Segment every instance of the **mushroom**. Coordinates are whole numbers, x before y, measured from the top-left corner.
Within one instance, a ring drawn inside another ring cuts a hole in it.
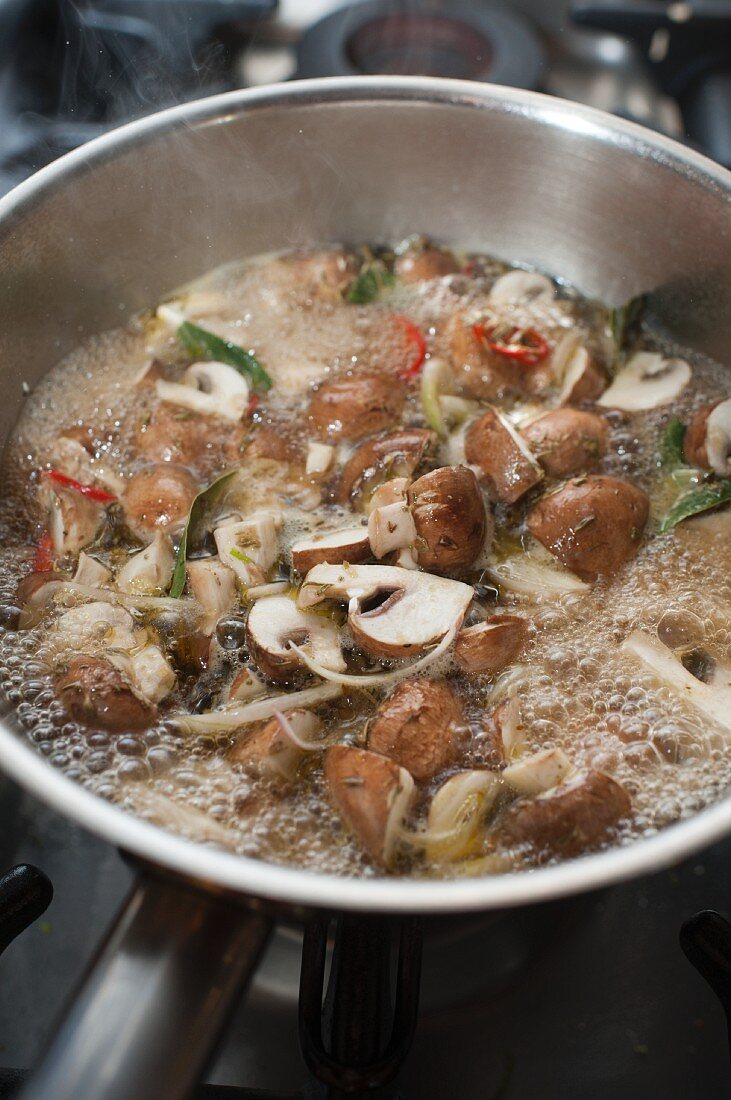
[[[247,624],[247,641],[252,658],[265,676],[276,682],[288,682],[294,673],[302,669],[302,663],[298,655],[291,650],[290,643],[294,642],[327,669],[342,672],[346,667],[340,647],[339,631],[336,624],[320,615],[303,611],[288,596],[273,596],[255,601],[249,613]],[[319,565],[318,569],[338,568]]]
[[[480,823],[494,805],[501,788],[500,776],[494,772],[486,770],[466,770],[453,775],[442,784],[432,799],[429,807],[425,845],[426,856],[430,859],[440,861],[453,861],[467,855],[476,837]]]
[[[441,639],[460,624],[473,596],[472,586],[453,580],[391,566],[369,565],[344,566],[319,565],[308,573],[297,597],[300,608],[308,608],[329,600],[347,599],[349,603],[348,623],[358,644],[369,653],[377,656],[398,657],[415,656]]]
[[[525,742],[526,736],[526,728],[521,718],[519,701],[517,696],[513,695],[507,699],[503,700],[493,711],[490,717],[499,738],[503,760],[509,761],[520,752]]]
[[[378,508],[384,508],[392,504],[406,502],[408,487],[410,483],[409,479],[405,477],[397,477],[386,481],[375,490],[370,499],[368,505],[369,513]]]
[[[291,549],[293,567],[301,574],[305,574],[316,565],[323,563],[338,564],[345,562],[356,563],[368,560],[371,556],[368,528],[360,526],[321,534],[312,534],[292,544]]]
[[[459,272],[460,268],[455,258],[449,251],[421,241],[417,241],[412,244],[396,258],[394,266],[395,273],[402,282],[409,284],[439,278]]]
[[[508,614],[490,616],[486,621],[461,630],[456,636],[454,650],[455,661],[460,669],[471,674],[495,675],[513,661],[525,643],[528,633],[528,622],[525,618]]]
[[[520,799],[506,810],[500,823],[499,837],[504,844],[510,846],[527,845],[565,857],[578,855],[587,847],[596,845],[604,838],[608,830],[631,813],[631,802],[624,788],[608,775],[594,771],[581,772],[573,779],[531,799]]]
[[[68,647],[79,652],[91,643],[99,643],[106,649],[132,650],[138,644],[132,617],[125,609],[103,601],[94,601],[70,609],[60,616],[55,627]]]
[[[369,439],[357,447],[345,464],[340,477],[337,495],[338,500],[343,503],[351,502],[364,490],[387,477],[400,482],[402,475],[410,478],[427,453],[436,444],[436,434],[428,430],[414,428],[392,432]]]
[[[137,448],[149,461],[181,464],[198,468],[235,465],[239,460],[245,430],[243,425],[220,421],[220,428],[210,417],[190,411],[166,402],[160,402],[144,420],[138,429],[135,438]]]
[[[393,862],[401,828],[412,804],[415,790],[413,780],[406,770],[387,758],[369,751],[346,745],[333,745],[325,753],[324,773],[331,797],[345,820],[373,859],[388,867]]]
[[[303,290],[307,296],[329,296],[341,294],[358,273],[359,262],[355,254],[344,249],[319,249],[308,251],[298,252],[279,258],[278,262],[292,279],[292,286],[299,291]]]
[[[530,422],[521,432],[523,439],[527,441],[534,455],[548,475],[563,478],[595,469],[606,451],[608,439],[608,429],[604,420],[595,414],[571,408],[565,407],[547,413]]]
[[[510,504],[514,503],[543,479],[543,471],[526,444],[510,423],[497,409],[490,408],[467,428],[465,439],[465,454],[467,462],[478,467],[492,499],[498,502]]]
[[[187,581],[191,596],[200,604],[204,612],[204,617],[199,627],[205,636],[211,636],[220,618],[237,602],[236,587],[236,576],[233,570],[216,558],[190,560],[186,564]]]
[[[244,585],[260,584],[266,579],[266,574],[279,556],[278,532],[282,521],[281,512],[267,509],[252,513],[244,520],[224,523],[214,530],[214,537],[220,560],[231,568]]]
[[[553,788],[565,780],[573,770],[573,765],[564,752],[559,747],[545,749],[522,758],[506,767],[503,772],[503,777],[518,794],[535,795]]]
[[[552,300],[555,296],[555,289],[551,280],[540,273],[517,269],[508,272],[497,278],[490,289],[489,298],[491,305],[500,306],[522,303],[528,303]]]
[[[75,554],[94,541],[104,518],[104,511],[100,504],[75,490],[46,483],[41,487],[41,499],[47,510],[49,531],[55,556],[59,558]]]
[[[731,398],[705,406],[697,411],[689,424],[683,440],[684,457],[691,465],[703,468],[711,468],[720,477],[731,477]]]
[[[57,676],[55,683],[56,695],[71,719],[84,724],[102,728],[116,733],[146,729],[154,722],[157,715],[156,707],[146,699],[137,694],[118,669],[106,659],[83,654],[73,658],[63,673]]]
[[[110,583],[112,576],[111,571],[95,558],[82,551],[79,556],[76,570],[73,579],[76,584],[93,587],[104,587]]]
[[[408,497],[416,533],[415,548],[419,564],[429,571],[441,573],[470,566],[479,556],[485,544],[488,527],[485,505],[474,473],[466,467],[457,465],[438,468],[425,474],[409,487]]]
[[[335,454],[335,450],[332,446],[314,441],[310,441],[308,445],[305,470],[307,476],[317,479],[325,477],[331,468]]]
[[[124,483],[122,478],[112,470],[102,464],[97,451],[97,447],[91,429],[82,425],[75,425],[62,431],[52,445],[51,454],[51,465],[83,483],[96,485],[118,496],[123,491]]]
[[[127,524],[135,534],[145,542],[151,542],[157,530],[173,531],[181,527],[198,492],[198,485],[194,477],[185,467],[164,462],[147,466],[134,475],[128,485],[123,502]]]
[[[159,378],[155,383],[157,395],[162,400],[203,415],[216,415],[222,419],[235,422],[241,420],[249,404],[249,386],[242,374],[232,366],[216,361],[195,362],[185,370],[182,384],[169,382]]]
[[[705,683],[687,670],[672,650],[657,639],[642,631],[636,629],[623,643],[621,649],[636,658],[679,699],[690,705],[726,730],[731,731],[731,686],[723,682]]]
[[[602,574],[613,574],[638,551],[649,513],[649,499],[642,490],[620,479],[601,475],[592,475],[570,481],[557,491],[542,498],[530,510],[527,517],[528,531],[560,561],[584,580],[592,581]]]
[[[167,591],[171,583],[175,562],[175,557],[169,537],[160,530],[155,533],[153,541],[143,550],[131,555],[116,577],[116,585],[121,591],[139,594],[160,594]]]
[[[572,405],[596,400],[606,388],[606,379],[604,373],[594,362],[587,348],[579,345],[569,356],[561,375],[561,386],[558,398],[559,405]]]
[[[261,774],[289,782],[294,780],[305,752],[287,736],[279,718],[274,717],[258,730],[244,734],[234,745],[229,753],[229,761],[251,767]],[[298,738],[309,741],[317,736],[322,726],[321,720],[312,712],[304,709],[296,709],[291,711],[285,720]]]
[[[390,758],[408,771],[416,781],[430,780],[454,761],[458,751],[459,740],[465,731],[463,708],[461,702],[449,684],[444,681],[417,679],[400,682],[391,694],[379,707],[368,726],[367,737],[367,748]]]
[[[176,685],[176,675],[161,649],[155,645],[147,645],[131,655],[130,662],[132,680],[137,691],[152,703],[159,703],[172,692]]]
[[[308,408],[308,419],[319,436],[334,439],[356,440],[391,427],[400,417],[405,399],[405,388],[397,378],[384,372],[360,370],[356,373],[349,372],[320,383],[315,389]]]
[[[522,371],[514,362],[493,352],[478,339],[474,331],[474,318],[471,313],[460,311],[452,316],[445,327],[445,335],[451,368],[462,391],[470,396],[480,400],[496,400],[508,394],[522,391]]]
[[[247,667],[243,667],[237,673],[228,688],[225,698],[226,702],[240,702],[250,700],[266,692],[266,686],[264,682],[254,671]]]
[[[629,411],[637,411],[655,408],[672,403],[687,386],[691,377],[691,369],[686,361],[678,358],[667,359],[657,352],[636,352],[596,402],[601,406]]]
[[[370,549],[375,557],[380,560],[390,552],[412,546],[417,536],[414,520],[406,500],[401,500],[375,508],[370,512],[368,524],[368,536]]]

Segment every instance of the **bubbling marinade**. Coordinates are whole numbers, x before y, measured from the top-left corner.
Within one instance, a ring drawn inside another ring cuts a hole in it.
[[[559,279],[413,237],[395,247],[331,247],[253,258],[215,270],[118,330],[90,339],[51,370],[28,399],[7,451],[0,542],[0,678],[24,735],[58,769],[98,796],[186,837],[245,856],[334,874],[436,877],[495,874],[542,865],[637,840],[697,812],[725,794],[731,781],[731,403],[727,368],[662,342],[643,325],[641,301],[615,311],[585,299]]]

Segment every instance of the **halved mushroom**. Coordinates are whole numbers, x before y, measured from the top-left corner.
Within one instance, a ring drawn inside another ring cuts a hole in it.
[[[161,400],[204,415],[215,415],[225,420],[237,421],[241,419],[249,404],[249,387],[244,377],[233,367],[224,363],[211,361],[193,363],[183,374],[183,384],[170,382],[159,378],[155,384],[157,395]]]
[[[216,558],[205,558],[186,562],[187,581],[191,596],[200,604],[204,612],[200,627],[204,635],[209,636],[213,633],[219,620],[237,602],[236,583],[236,576],[233,570]]]
[[[559,490],[542,498],[530,510],[527,517],[527,526],[532,535],[562,563],[585,580],[592,581],[602,574],[612,574],[637,553],[649,513],[649,499],[642,490],[620,479],[601,475],[592,475],[569,481]]]
[[[395,260],[394,269],[397,276],[402,282],[409,284],[417,282],[430,280],[457,273],[460,269],[457,261],[453,255],[447,250],[428,243],[416,241],[399,254]]]
[[[550,279],[540,273],[522,270],[512,270],[496,279],[489,293],[489,300],[492,305],[500,306],[519,303],[527,303],[552,300],[555,296],[555,288]]]
[[[444,681],[418,679],[402,681],[379,707],[369,725],[367,735],[367,749],[389,757],[408,770],[416,781],[425,781],[431,779],[453,762],[458,752],[459,742],[465,731],[462,703],[449,684]]]
[[[657,639],[642,631],[636,630],[623,642],[621,650],[635,657],[678,698],[696,709],[726,730],[731,731],[731,687],[723,683],[705,683],[687,670],[672,650]]]
[[[220,560],[229,566],[244,585],[261,584],[266,578],[266,573],[276,561],[279,555],[278,533],[282,522],[281,513],[270,509],[264,509],[253,513],[243,520],[223,524],[215,529],[214,536]]]
[[[157,713],[156,707],[136,692],[117,668],[104,658],[80,654],[72,659],[63,673],[56,678],[55,686],[56,694],[70,718],[81,723],[105,729],[115,733],[147,729],[155,720]]]
[[[79,652],[94,643],[101,645],[106,649],[132,650],[138,644],[132,617],[125,609],[103,601],[95,601],[72,608],[61,615],[56,624],[56,629],[69,649]]]
[[[528,633],[529,622],[525,618],[508,614],[498,614],[490,617],[485,621],[461,630],[456,636],[454,650],[455,661],[462,670],[470,674],[495,675],[513,661],[525,643]]]
[[[477,835],[480,824],[494,805],[501,788],[500,776],[494,772],[486,770],[461,771],[452,776],[442,784],[430,802],[425,843],[425,851],[428,858],[440,861],[453,861],[468,855]]]
[[[342,503],[353,501],[362,492],[377,484],[385,477],[398,481],[404,476],[410,478],[428,451],[436,442],[436,434],[428,430],[414,428],[392,432],[369,439],[357,447],[344,466],[340,478],[337,496]]]
[[[410,482],[408,477],[397,477],[386,481],[376,489],[370,498],[367,509],[369,513],[378,508],[384,508],[391,504],[406,502],[408,487]]]
[[[482,551],[486,540],[488,525],[484,501],[474,474],[467,466],[446,466],[429,472],[421,477],[409,487],[408,497],[416,533],[415,548],[419,564],[425,569],[439,573],[466,568],[476,560]]]
[[[288,682],[294,673],[302,669],[302,663],[298,655],[291,650],[290,643],[294,642],[325,668],[341,672],[346,668],[340,645],[339,632],[336,624],[320,615],[303,611],[288,596],[273,596],[255,601],[249,613],[247,624],[247,638],[250,654],[260,670],[270,679],[276,682]],[[340,568],[329,566],[317,566],[318,569]]]
[[[330,794],[338,810],[373,859],[388,867],[394,861],[400,831],[411,807],[415,790],[413,780],[406,770],[387,758],[369,751],[346,745],[333,745],[326,751],[324,770]]]
[[[414,544],[417,534],[413,516],[405,499],[375,508],[370,512],[367,530],[370,548],[374,556],[379,560],[393,551],[410,547]]]
[[[75,490],[47,483],[41,486],[41,500],[47,511],[49,531],[55,556],[59,558],[75,554],[94,541],[104,518],[104,511],[101,505]]]
[[[251,767],[261,774],[289,782],[293,782],[306,751],[297,745],[287,736],[279,717],[273,717],[257,730],[245,733],[230,750],[229,759],[234,763]],[[313,740],[321,730],[322,722],[313,712],[303,709],[296,709],[291,711],[285,720],[297,737],[305,741]]]
[[[461,391],[477,399],[490,401],[501,398],[507,394],[520,392],[522,388],[522,372],[514,362],[491,351],[477,337],[474,331],[475,318],[472,311],[460,311],[453,315],[447,324],[445,330],[450,365]]]
[[[417,655],[458,627],[472,599],[472,586],[430,574],[387,566],[373,565],[342,566],[320,565],[311,570],[299,592],[298,603],[301,608],[309,608],[325,601],[347,599],[349,603],[348,621],[357,643],[374,656],[404,657]]]
[[[384,372],[372,371],[360,371],[356,373],[347,373],[320,383],[315,389],[308,410],[308,419],[319,436],[334,439],[356,440],[391,427],[400,418],[406,395],[405,388],[397,378]]]
[[[524,795],[535,795],[551,789],[564,781],[573,770],[572,762],[559,747],[542,750],[522,758],[504,768],[503,777],[513,789]]]
[[[594,361],[587,348],[579,345],[569,355],[560,376],[561,386],[558,399],[559,405],[569,405],[595,401],[606,388],[607,381],[604,373]]]
[[[172,692],[176,684],[176,675],[159,646],[150,644],[132,654],[130,661],[132,679],[135,687],[141,695],[152,703],[159,703]]]
[[[330,445],[312,441],[308,445],[305,470],[307,476],[317,479],[320,479],[326,476],[332,466],[335,455],[335,449]]]
[[[173,531],[182,525],[198,492],[198,485],[194,477],[185,467],[165,462],[145,467],[131,478],[123,500],[127,524],[138,537],[147,542],[152,541],[157,530]]]
[[[646,410],[669,404],[679,396],[691,379],[691,369],[686,361],[678,358],[667,359],[657,352],[636,352],[616,376],[607,390],[598,398],[597,403],[604,407],[633,411]]]
[[[92,587],[104,587],[111,581],[112,575],[111,571],[98,560],[82,551],[79,556],[76,570],[73,579],[75,583]]]
[[[565,407],[547,413],[530,422],[521,432],[539,463],[550,476],[563,478],[595,469],[606,451],[608,440],[608,429],[604,420],[595,414],[571,408]]]
[[[371,548],[368,529],[364,525],[321,534],[314,533],[292,544],[291,550],[293,567],[301,574],[305,574],[316,565],[323,563],[338,564],[345,562],[356,563],[368,560],[371,556]]]
[[[631,800],[622,786],[606,774],[594,771],[579,773],[574,779],[531,799],[523,798],[508,807],[502,818],[498,835],[503,843],[510,846],[527,845],[567,857],[580,854],[583,850],[600,842],[611,828],[631,813]]]
[[[497,409],[489,408],[484,414],[470,424],[465,435],[465,453],[467,462],[478,467],[492,499],[499,502],[513,504],[543,479],[543,472],[527,445],[510,423]]]
[[[161,594],[169,588],[175,564],[175,557],[169,537],[158,529],[152,542],[143,550],[131,555],[116,577],[116,585],[121,591],[142,594]]]
[[[711,468],[720,477],[731,477],[731,398],[705,406],[697,411],[688,426],[683,442],[684,456],[691,465],[703,468]]]

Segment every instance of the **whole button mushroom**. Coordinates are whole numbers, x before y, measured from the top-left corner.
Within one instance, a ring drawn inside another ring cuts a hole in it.
[[[185,467],[163,462],[145,467],[132,477],[128,485],[123,502],[127,524],[137,536],[150,543],[158,530],[168,531],[181,525],[187,515],[198,492],[198,485],[192,474]]]
[[[457,754],[459,739],[464,730],[463,708],[460,701],[450,686],[444,681],[421,679],[401,682],[379,708],[368,728],[367,743],[368,749],[389,757],[408,770],[416,781],[429,780],[453,762]]]
[[[521,434],[546,472],[553,477],[567,477],[595,469],[606,451],[608,439],[608,429],[604,420],[595,414],[567,407],[563,407],[542,415],[523,428]]]
[[[357,440],[391,427],[399,420],[405,400],[405,389],[397,377],[382,372],[361,370],[357,373],[348,373],[320,383],[316,388],[311,399],[308,411],[308,419],[319,437],[332,439]]]
[[[344,465],[340,478],[337,495],[339,500],[344,503],[351,501],[371,482],[375,482],[386,473],[411,476],[427,452],[437,442],[435,433],[426,429],[406,428],[366,440],[355,449]]]
[[[162,462],[177,463],[195,468],[208,470],[216,466],[234,464],[239,460],[246,429],[242,425],[223,422],[216,418],[180,408],[162,400],[140,426],[136,434],[136,445],[140,453],[150,462]]]
[[[397,257],[394,266],[395,273],[402,282],[412,283],[434,279],[457,273],[460,269],[455,257],[448,251],[426,243],[416,241]]]
[[[397,848],[398,834],[413,800],[415,790],[413,780],[408,772],[393,761],[379,754],[347,745],[333,745],[325,753],[324,773],[331,798],[346,821],[373,859],[387,867],[392,864]]]
[[[487,520],[484,502],[474,473],[465,466],[440,467],[422,476],[409,487],[408,496],[417,536],[415,547],[419,564],[428,571],[440,574],[469,567],[483,550],[487,531]]]
[[[80,655],[72,659],[65,670],[56,680],[56,690],[57,696],[70,718],[84,724],[104,729],[115,733],[148,729],[157,716],[157,707],[136,693],[118,669],[108,661],[99,657]]]
[[[492,352],[476,336],[474,330],[474,319],[460,310],[448,321],[445,330],[450,365],[461,391],[470,396],[482,400],[495,400],[508,394],[521,392],[523,380],[520,368],[511,360]]]
[[[620,479],[602,475],[592,475],[570,480],[559,490],[544,497],[533,506],[527,515],[527,526],[531,534],[564,565],[583,579],[591,581],[604,574],[611,575],[637,553],[649,513],[649,499],[642,490]]]

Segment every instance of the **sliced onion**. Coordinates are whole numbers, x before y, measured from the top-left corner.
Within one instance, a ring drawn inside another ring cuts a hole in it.
[[[173,720],[181,731],[188,733],[225,732],[236,730],[242,726],[267,719],[276,715],[277,711],[285,711],[303,707],[310,707],[322,702],[338,697],[342,692],[340,685],[324,683],[312,688],[289,694],[282,694],[255,701],[243,706],[227,708],[198,715],[182,715],[174,716]]]
[[[199,606],[196,601],[189,599],[178,599],[122,593],[108,588],[102,588],[80,584],[73,581],[58,580],[49,582],[38,589],[28,600],[28,607],[35,608],[46,603],[55,592],[62,591],[109,603],[116,603],[128,608],[171,610],[181,613]]]
[[[421,401],[427,423],[441,438],[446,438],[448,431],[444,418],[440,400],[441,394],[454,394],[454,377],[447,363],[442,359],[435,357],[428,359],[422,370],[421,383]]]
[[[247,599],[255,600],[261,598],[285,593],[289,590],[291,586],[289,581],[279,581],[247,588],[245,594]]]
[[[278,709],[274,711],[274,716],[277,720],[284,736],[297,748],[305,752],[312,751],[323,751],[327,747],[327,743],[323,741],[311,742],[306,742],[299,737],[294,730],[290,721],[282,711]]]

